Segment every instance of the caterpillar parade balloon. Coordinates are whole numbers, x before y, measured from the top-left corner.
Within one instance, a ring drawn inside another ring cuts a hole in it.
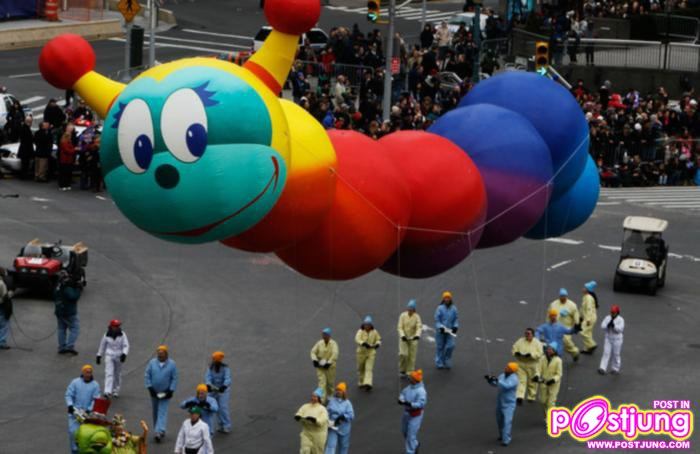
[[[279,97],[294,60],[300,35],[315,25],[321,13],[319,0],[266,0],[264,12],[273,29],[262,47],[242,66],[212,58],[187,58],[151,67],[125,86],[94,71],[96,57],[91,46],[78,35],[62,35],[45,44],[38,63],[44,79],[59,89],[74,89],[104,120],[100,154],[105,182],[117,207],[137,227],[161,239],[184,243],[222,242],[226,246],[254,252],[273,252],[298,272],[317,279],[351,279],[377,269],[405,277],[422,278],[437,275],[460,263],[474,249],[507,244],[522,236],[541,238],[561,235],[581,225],[591,215],[597,199],[598,177],[588,153],[588,131],[584,117],[573,97],[560,85],[537,74],[508,71],[478,84],[455,109],[437,120],[429,131],[399,131],[376,141],[354,131],[326,129],[298,105]]]

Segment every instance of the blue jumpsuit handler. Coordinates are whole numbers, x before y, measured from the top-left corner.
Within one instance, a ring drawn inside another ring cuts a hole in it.
[[[164,436],[167,428],[167,419],[169,403],[177,387],[178,373],[175,362],[168,358],[168,351],[167,347],[162,345],[157,348],[157,357],[150,360],[146,368],[145,375],[145,386],[148,390],[151,397],[153,421],[156,441],[160,442]]]
[[[455,345],[456,334],[459,326],[458,316],[458,312],[452,301],[452,293],[445,291],[442,296],[442,300],[435,313],[436,347],[436,352],[435,361],[437,369],[450,369],[452,366],[451,358]]]
[[[217,417],[218,423],[218,431],[224,433],[230,433],[232,424],[231,423],[229,408],[230,392],[230,387],[232,382],[230,369],[229,366],[222,362],[224,356],[223,352],[216,351],[212,356],[212,362],[205,375],[205,383],[207,386],[211,397],[216,400],[218,407]]]
[[[415,454],[420,444],[417,438],[418,432],[422,423],[424,408],[427,402],[427,393],[422,382],[422,370],[419,369],[410,373],[409,376],[410,384],[401,391],[398,401],[400,405],[404,406],[404,411],[402,417],[402,430],[405,440],[405,454]]]
[[[331,428],[329,427],[327,440],[325,454],[347,454],[349,451],[350,441],[351,423],[354,418],[354,409],[346,394],[347,385],[341,381],[336,387],[336,393],[329,401],[327,407],[329,419],[335,427]]]
[[[499,433],[499,439],[503,446],[508,446],[511,441],[511,436],[512,422],[516,406],[516,394],[519,381],[517,374],[516,374],[518,367],[517,363],[511,362],[506,367],[504,372],[497,377],[487,375],[485,377],[489,384],[498,388],[496,412],[496,416]]]
[[[556,314],[550,315],[550,322],[541,324],[535,331],[535,336],[543,342],[549,344],[556,342],[557,346],[557,354],[562,357],[563,354],[563,336],[569,334],[575,334],[579,332],[579,330],[576,326],[569,328],[566,327],[556,321]]]
[[[71,453],[75,454],[79,452],[76,442],[75,435],[80,425],[74,413],[79,410],[87,413],[91,411],[94,403],[94,399],[98,398],[100,394],[100,386],[94,379],[92,366],[86,365],[81,368],[81,376],[72,380],[66,390],[65,395],[65,401],[68,412],[68,434]]]

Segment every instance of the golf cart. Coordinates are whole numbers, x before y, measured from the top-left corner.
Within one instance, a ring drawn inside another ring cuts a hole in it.
[[[614,291],[624,291],[629,284],[637,284],[641,286],[651,295],[655,295],[658,287],[664,287],[667,271],[668,246],[661,236],[668,226],[667,220],[645,217],[629,216],[624,219],[623,227],[624,233],[620,260],[618,264],[614,280]]]

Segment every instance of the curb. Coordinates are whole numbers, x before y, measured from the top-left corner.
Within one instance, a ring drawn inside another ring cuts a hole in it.
[[[35,47],[39,47],[43,45],[51,39],[61,34],[68,33],[72,33],[80,35],[89,40],[98,40],[123,35],[121,20],[111,19],[107,20],[93,21],[85,23],[75,23],[51,25],[40,27],[22,28],[3,31],[0,31],[0,50],[6,50]]]

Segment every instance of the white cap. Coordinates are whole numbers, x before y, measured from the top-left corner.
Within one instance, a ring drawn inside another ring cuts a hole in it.
[[[634,127],[635,131],[639,131],[638,132],[642,130],[642,125],[639,123],[635,123]]]

